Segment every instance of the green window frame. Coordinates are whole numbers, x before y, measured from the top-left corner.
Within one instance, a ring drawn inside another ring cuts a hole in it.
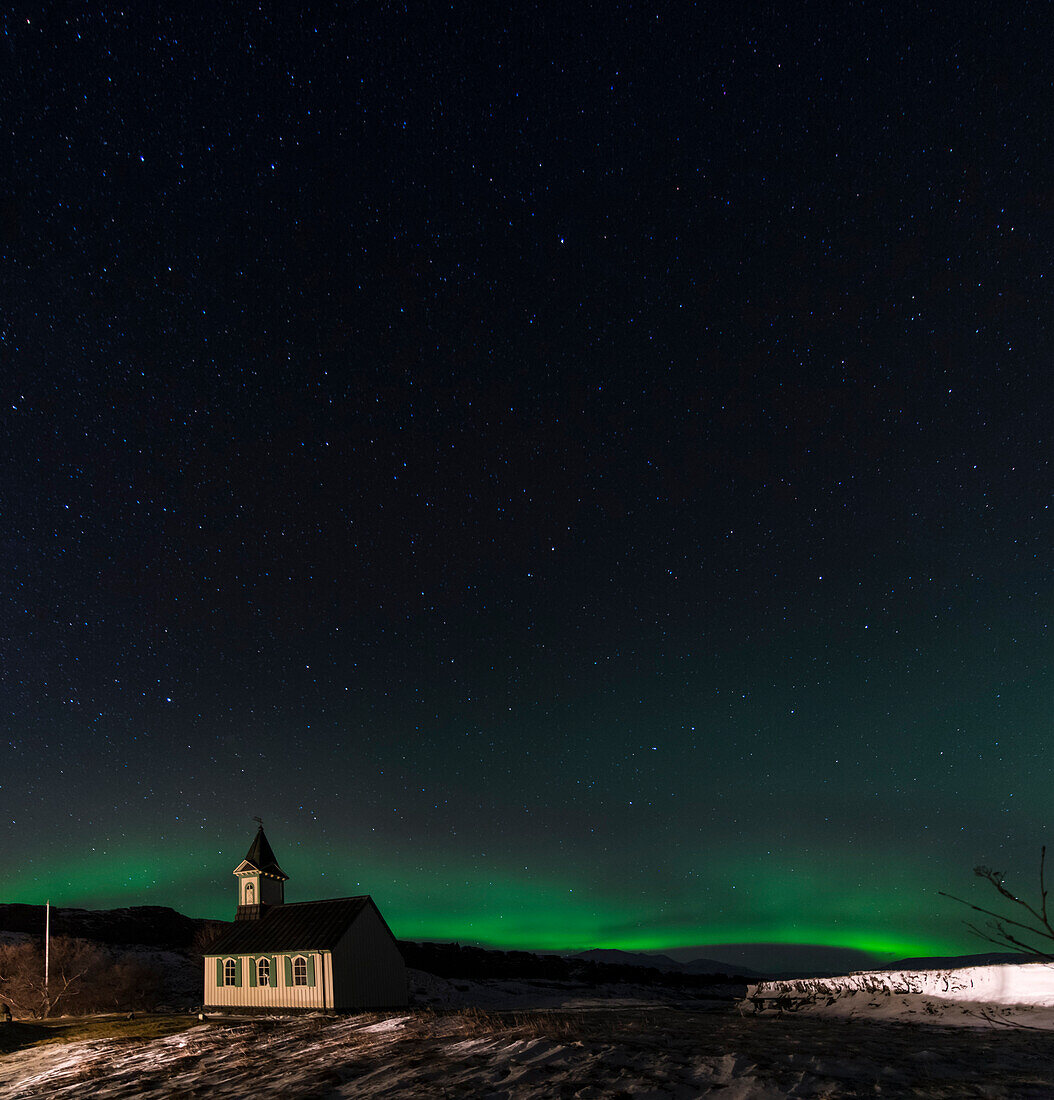
[[[250,987],[277,987],[279,983],[278,976],[277,962],[275,956],[259,956],[248,958],[248,978]]]
[[[286,985],[296,987],[315,987],[315,967],[313,955],[298,955],[285,958],[285,969]]]

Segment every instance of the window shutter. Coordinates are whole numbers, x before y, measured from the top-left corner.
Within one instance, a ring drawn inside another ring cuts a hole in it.
[[[268,984],[273,987],[277,987],[279,982],[276,957],[270,957],[269,976]]]
[[[248,959],[248,966],[249,986],[253,988],[257,986],[257,961],[253,958]]]
[[[218,989],[224,985],[223,963],[222,958],[216,958],[216,985]]]
[[[290,957],[286,956],[284,959],[285,983],[287,987],[292,987],[293,983],[292,972],[292,963]]]
[[[240,957],[235,960],[235,987],[241,987],[242,983],[242,961]]]
[[[315,984],[315,978],[314,955],[307,955],[307,985],[313,987]]]

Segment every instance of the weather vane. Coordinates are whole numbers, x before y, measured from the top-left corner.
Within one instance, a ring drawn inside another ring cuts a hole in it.
[[[261,818],[257,816],[253,816],[253,820],[260,824],[261,829],[263,826],[263,822]]]

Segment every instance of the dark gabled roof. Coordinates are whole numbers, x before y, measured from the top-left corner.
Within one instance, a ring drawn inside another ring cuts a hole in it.
[[[359,914],[368,906],[376,908],[370,896],[276,905],[265,910],[261,918],[237,921],[222,933],[206,950],[206,955],[284,951],[332,950]]]
[[[278,876],[284,879],[288,879],[277,863],[276,858],[263,831],[263,827],[261,824],[244,861],[250,864],[262,873]]]

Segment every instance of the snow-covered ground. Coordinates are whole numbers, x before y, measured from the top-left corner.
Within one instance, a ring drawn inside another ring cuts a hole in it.
[[[778,996],[782,994],[808,996],[836,996],[859,992],[878,995],[909,995],[920,994],[943,1000],[1009,1005],[1024,1005],[1054,1007],[1054,964],[1038,963],[976,966],[950,969],[863,971],[844,976],[762,982],[748,987],[752,996]]]
[[[984,975],[949,977],[958,998],[938,997],[929,985],[943,986],[943,978],[919,978],[923,972],[886,973],[880,988],[877,973],[827,981],[822,987],[800,982],[771,983],[742,1001],[689,1000],[649,987],[578,988],[565,984],[448,981],[413,973],[415,998],[431,1000],[437,1008],[347,1017],[217,1018],[166,1038],[150,1040],[94,1040],[35,1047],[0,1058],[0,1096],[7,1100],[36,1098],[229,1097],[507,1097],[699,1097],[739,1098],[897,1096],[956,1098],[969,1095],[1015,1098],[1054,1096],[1054,1004],[1021,1005],[965,999],[965,993],[985,989]]]

